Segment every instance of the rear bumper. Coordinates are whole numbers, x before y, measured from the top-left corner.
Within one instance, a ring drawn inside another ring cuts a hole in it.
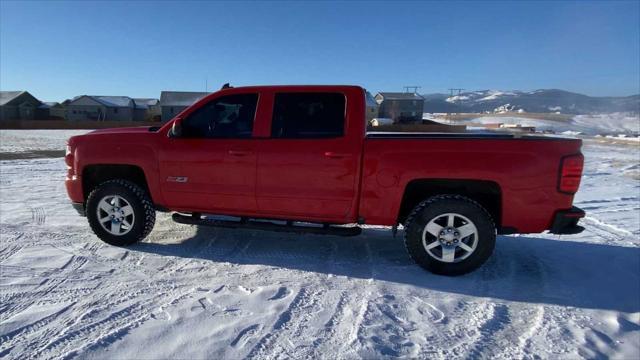
[[[578,225],[578,221],[585,216],[585,212],[581,209],[575,206],[568,210],[563,210],[556,212],[550,231],[551,233],[556,234],[577,234],[583,231],[584,227]]]

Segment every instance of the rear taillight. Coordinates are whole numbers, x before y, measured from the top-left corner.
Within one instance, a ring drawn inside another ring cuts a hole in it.
[[[583,169],[584,158],[582,154],[578,154],[565,157],[562,159],[560,169],[560,174],[558,186],[558,191],[565,193],[573,194],[577,192],[579,187]]]

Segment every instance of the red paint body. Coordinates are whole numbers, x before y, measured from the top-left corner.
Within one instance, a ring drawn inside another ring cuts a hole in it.
[[[533,137],[514,138],[502,135],[495,138],[468,136],[457,138],[445,136],[430,138],[379,138],[366,136],[364,89],[354,86],[263,86],[225,89],[210,95],[188,108],[156,132],[151,132],[146,128],[126,128],[96,131],[69,139],[71,153],[66,157],[70,168],[65,185],[72,202],[85,202],[87,194],[83,193],[82,180],[83,169],[90,165],[113,164],[135,165],[143,171],[151,197],[156,206],[174,211],[191,212],[335,223],[352,223],[364,218],[367,224],[396,225],[405,189],[410,181],[422,179],[457,179],[490,181],[498,185],[501,193],[501,219],[496,219],[501,226],[516,229],[520,233],[539,232],[549,229],[556,211],[571,209],[574,195],[558,192],[559,169],[562,157],[580,153],[581,140]],[[346,96],[345,137],[330,139],[270,139],[274,94],[279,92],[340,92]],[[259,93],[252,139],[192,139],[170,138],[168,134],[174,121],[183,118],[220,95]]]

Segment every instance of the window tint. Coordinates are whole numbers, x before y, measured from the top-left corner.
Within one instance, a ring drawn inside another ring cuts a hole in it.
[[[271,135],[275,138],[326,138],[343,136],[345,119],[345,98],[343,94],[335,93],[280,93],[275,96]]]
[[[258,96],[257,94],[241,94],[225,96],[212,101],[193,113],[182,122],[182,137],[193,138],[250,138],[252,134],[254,120]]]

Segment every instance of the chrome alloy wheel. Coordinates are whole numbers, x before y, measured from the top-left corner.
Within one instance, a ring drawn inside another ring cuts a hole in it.
[[[474,223],[465,216],[455,213],[446,213],[437,216],[430,220],[425,227],[422,234],[422,243],[425,249],[430,256],[442,262],[453,263],[461,261],[470,256],[476,249],[478,242],[478,231]]]
[[[99,201],[97,209],[97,217],[98,221],[104,230],[113,235],[120,236],[127,234],[133,227],[135,221],[135,217],[133,209],[130,203],[122,197],[117,195],[109,195],[104,197]]]

